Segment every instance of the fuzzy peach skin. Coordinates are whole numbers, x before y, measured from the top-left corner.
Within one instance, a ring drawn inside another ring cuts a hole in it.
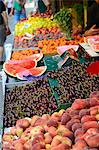
[[[16,127],[19,127],[25,129],[28,127],[29,127],[30,123],[27,119],[19,119],[21,120],[17,120],[16,125]]]
[[[99,129],[99,123],[96,121],[87,121],[89,122],[85,122],[82,126],[82,128],[85,132],[86,131],[90,128],[95,128]]]
[[[51,127],[48,128],[48,132],[51,136],[52,138],[57,135],[57,129],[56,128],[51,126]]]
[[[58,126],[58,121],[50,119],[47,121],[47,126],[50,127],[52,126],[57,128]]]
[[[64,113],[61,118],[61,123],[62,125],[66,125],[66,124],[71,118],[69,114],[68,113]]]
[[[93,106],[95,107],[90,107],[90,115],[93,116],[94,116],[99,113],[99,106]]]
[[[87,146],[86,142],[83,140],[78,140],[73,146],[72,150],[85,150],[83,149],[87,147]]]
[[[72,138],[73,136],[73,132],[71,131],[63,125],[59,125],[57,130],[57,134],[61,136],[66,137]]]
[[[99,148],[99,134],[94,135],[90,136],[89,137],[85,139],[86,143],[92,148]]]
[[[40,117],[36,115],[34,117],[33,115],[31,122],[31,126],[35,126],[34,125],[38,118],[39,120]]]
[[[72,105],[71,108],[75,110],[79,110],[83,109],[87,107],[87,103],[86,100],[80,99],[76,99]]]
[[[50,144],[52,142],[52,138],[50,134],[49,133],[45,133],[44,135],[45,139],[45,144]]]
[[[82,127],[82,124],[80,123],[74,123],[72,126],[72,131],[74,132],[78,129]]]
[[[81,118],[81,123],[84,123],[90,121],[96,121],[96,117],[94,116],[86,115]]]
[[[76,137],[83,136],[84,134],[84,132],[82,128],[77,129],[74,133],[75,138]]]
[[[81,118],[86,115],[89,115],[90,114],[90,110],[88,109],[84,109],[80,110],[79,114],[80,118]]]
[[[70,130],[72,130],[72,125],[75,123],[80,123],[80,120],[78,119],[72,119],[69,121],[68,122],[66,125],[66,129],[67,128]]]

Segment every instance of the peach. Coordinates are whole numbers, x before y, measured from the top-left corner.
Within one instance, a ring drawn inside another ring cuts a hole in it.
[[[43,114],[42,117],[42,119],[46,120],[46,121],[50,119],[50,115],[48,114]]]
[[[44,131],[43,127],[39,126],[35,126],[37,127],[33,127],[30,132],[31,136],[32,136],[42,133]]]
[[[66,124],[71,118],[69,114],[68,113],[64,113],[61,118],[61,123],[62,125],[66,125]]]
[[[88,129],[86,133],[93,135],[98,134],[99,134],[99,129],[95,128],[92,128]]]
[[[47,125],[43,125],[45,126],[43,127],[46,133],[47,132],[48,132],[49,127]]]
[[[93,106],[97,106],[95,105],[99,106],[99,100],[95,97],[93,98],[91,98],[90,100],[90,104],[91,108]]]
[[[24,150],[24,147],[22,143],[19,142],[14,145],[15,149],[16,150]]]
[[[97,115],[95,117],[98,122],[99,120],[99,114],[95,114]]]
[[[58,122],[55,120],[50,119],[50,120],[47,121],[47,126],[49,127],[54,126],[52,127],[57,127],[58,126]]]
[[[75,143],[80,140],[84,140],[83,136],[79,135],[81,136],[77,136],[74,141],[75,141]]]
[[[81,110],[74,110],[72,109],[69,113],[70,116],[73,117],[77,115],[79,115],[79,111]]]
[[[66,128],[69,128],[67,129],[72,130],[72,125],[75,123],[80,123],[80,120],[78,119],[72,119],[66,124]]]
[[[98,112],[99,114],[99,106],[93,106],[95,107],[91,107],[90,110],[90,115],[93,116],[95,116]]]
[[[85,122],[82,126],[82,128],[85,132],[86,131],[90,128],[95,128],[99,129],[99,124],[95,121],[87,121],[89,122]]]
[[[52,144],[51,142],[51,147],[54,147],[60,144],[61,143],[60,139],[53,139]]]
[[[4,134],[3,137],[3,141],[7,141],[8,142],[13,141],[14,138],[15,137],[10,134]]]
[[[32,146],[32,142],[30,140],[28,141],[24,144],[24,149],[26,150],[30,150]]]
[[[99,91],[95,91],[90,94],[90,98],[97,97],[95,98],[99,99]]]
[[[62,137],[62,142],[61,140],[62,144],[68,145],[70,148],[72,144],[72,141],[67,137]]]
[[[31,126],[35,126],[34,125],[38,118],[39,120],[40,117],[36,115],[34,117],[33,115],[31,122]]]
[[[62,116],[63,114],[64,112],[65,114],[65,110],[63,109],[62,108],[59,112],[59,115]]]
[[[73,119],[79,119],[80,121],[81,117],[79,115],[75,115],[74,117],[73,115]]]
[[[32,119],[28,117],[23,118],[29,121],[29,122],[30,124]]]
[[[56,128],[51,126],[52,127],[49,127],[48,131],[51,136],[53,137],[57,135],[57,133]]]
[[[28,135],[33,128],[34,127],[30,126],[27,128],[26,129],[24,132],[24,133],[28,133]]]
[[[48,144],[50,144],[52,142],[52,138],[50,134],[49,133],[45,133],[44,135],[45,139],[45,143]]]
[[[47,150],[50,150],[51,149],[51,145],[50,144],[46,144],[45,147]]]
[[[89,137],[85,139],[86,143],[92,148],[99,148],[99,134],[95,134],[97,135],[89,136]]]
[[[46,122],[44,119],[40,118],[39,118],[35,121],[34,126],[43,126],[47,123]]]
[[[51,116],[52,121],[53,120],[60,121],[61,117],[59,113],[60,112],[54,112]]]
[[[64,137],[68,137],[72,138],[73,137],[73,133],[67,128],[63,125],[59,125],[58,129],[57,130],[57,134],[63,136]]]
[[[21,139],[25,141],[25,142],[29,140],[31,137],[31,135],[29,133],[23,132],[22,136],[21,134]]]
[[[73,150],[85,150],[83,149],[87,147],[87,146],[86,142],[83,140],[78,140],[73,147]]]
[[[41,146],[40,143],[37,143],[33,145],[31,149],[32,150],[41,150]]]
[[[28,127],[29,127],[30,124],[28,120],[26,119],[19,119],[21,120],[17,120],[16,125],[16,127],[19,127],[25,129]]]
[[[67,147],[67,145],[60,143],[62,144],[60,144],[57,146],[51,148],[51,150],[69,150]]]
[[[74,132],[78,129],[82,127],[82,124],[80,123],[74,123],[72,126],[72,131]]]
[[[99,105],[99,91],[94,91],[96,92],[91,93],[90,98],[90,105],[93,106]]]
[[[16,130],[16,134],[18,137],[22,137],[21,136],[23,132],[23,128],[17,127]]]
[[[99,130],[95,128],[91,128],[87,130],[87,131],[83,136],[84,140],[86,140],[91,136],[98,135],[99,134]]]
[[[76,99],[72,105],[71,108],[75,110],[80,110],[86,108],[87,106],[86,100],[80,99]]]
[[[96,121],[96,118],[94,116],[86,115],[82,117],[81,122],[84,123],[88,121]]]
[[[70,113],[72,111],[71,107],[67,108],[65,111],[66,113]]]
[[[76,130],[74,134],[75,137],[82,136],[83,136],[84,132],[82,129],[83,128],[80,128]]]
[[[81,111],[80,109],[79,115],[81,118],[86,115],[89,115],[90,113],[89,109],[82,109]]]
[[[2,145],[2,150],[15,150],[14,146],[9,144],[10,143],[6,143]]]
[[[23,139],[21,138],[13,141],[13,145],[17,144],[15,143],[20,143],[24,145],[26,141]]]
[[[16,135],[16,127],[14,126],[15,127],[11,127],[10,132],[11,135]]]
[[[44,136],[42,132],[41,134],[38,134],[33,137],[33,138],[32,144],[35,145],[33,144],[40,142],[38,143],[42,142],[43,144],[44,140]]]

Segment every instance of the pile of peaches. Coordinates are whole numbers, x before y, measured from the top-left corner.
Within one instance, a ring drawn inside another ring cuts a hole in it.
[[[37,116],[33,116],[32,118],[27,118],[21,119],[17,121],[15,126],[11,128],[9,133],[5,133],[3,136],[3,150],[98,150],[99,148],[99,91],[91,93],[90,98],[86,99],[76,99],[72,105],[71,107],[66,110],[60,110],[59,112],[55,112],[51,115],[47,114],[45,114],[41,117]]]
[[[38,47],[42,49],[42,53],[46,55],[49,54],[57,54],[57,48],[58,46],[71,45],[77,45],[83,42],[84,38],[83,40],[83,37],[77,36],[73,38],[75,39],[73,40],[66,40],[66,38],[64,37],[60,37],[62,38],[48,40],[44,39],[44,40],[38,42]]]

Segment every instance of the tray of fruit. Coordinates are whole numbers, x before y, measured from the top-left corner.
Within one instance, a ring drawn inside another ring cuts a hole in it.
[[[51,39],[52,40],[45,40],[47,39],[38,42],[38,47],[41,48],[42,53],[45,55],[54,55],[59,53],[58,47],[60,46],[75,45],[79,45],[79,43],[83,42],[83,38],[78,36],[79,37],[75,37],[75,39],[71,40],[67,40],[65,37],[59,38],[55,40]]]
[[[23,36],[27,33],[32,34],[37,30],[35,29],[42,28],[48,28],[48,29],[52,27],[58,27],[58,24],[54,21],[53,21],[49,18],[35,17],[31,17],[29,18],[24,22],[19,22],[15,27],[15,35],[18,36]]]
[[[57,100],[60,104],[70,103],[74,103],[72,102],[78,97],[82,98],[86,98],[89,97],[90,91],[92,92],[96,90],[96,91],[99,90],[99,85],[98,87],[99,82],[98,75],[93,76],[93,77],[88,74],[87,73],[87,67],[88,67],[90,63],[88,62],[81,64],[75,60],[70,63],[72,64],[66,67],[65,66],[59,70],[53,70],[53,71],[48,73],[48,78],[50,78],[50,81],[49,81],[52,87],[54,92],[55,92],[55,96]]]
[[[8,149],[19,149],[17,148],[26,149],[31,149],[35,150],[37,149],[54,150],[58,149],[67,150],[65,149],[72,150],[78,150],[83,149],[81,150],[88,149],[94,149],[98,150],[99,146],[99,122],[98,124],[99,118],[99,103],[98,99],[99,95],[99,91],[97,91],[90,94],[89,98],[85,99],[80,99],[82,98],[77,97],[72,105],[72,106],[65,110],[63,109],[50,115],[48,114],[44,114],[40,116],[34,114],[31,118],[27,116],[21,119],[19,118],[15,121],[14,127],[12,125],[8,132],[3,134],[2,143],[3,141],[3,150]]]
[[[18,49],[12,49],[12,54],[11,54],[11,58],[10,58],[11,60],[23,60],[26,59],[31,56],[31,57],[34,57],[34,60],[36,56],[38,56],[40,54],[40,56],[39,57],[41,57],[41,58],[44,56],[41,56],[42,54],[40,53],[40,50],[37,49],[34,49],[34,48],[27,48],[26,50],[25,48],[22,49],[22,48],[18,48]],[[36,54],[36,55],[35,55]],[[37,54],[38,54],[38,55]]]
[[[38,50],[26,49],[22,49],[24,50],[18,49],[20,50],[14,50],[12,51],[11,60],[6,61],[3,65],[3,68],[6,73],[8,76],[16,78],[20,80],[27,80],[27,78],[24,78],[30,75],[35,77],[39,77],[43,75],[46,72],[47,68],[44,64],[43,61],[43,56],[42,52],[41,52]]]
[[[58,106],[55,98],[51,90],[47,77],[45,77],[45,78],[33,80],[32,82],[28,82],[26,83],[22,82],[10,84],[6,84],[5,102],[4,120],[4,127],[9,127],[15,124],[15,122],[18,118],[22,118],[26,116],[30,117],[34,115],[40,115],[40,116],[44,114],[45,113],[49,113],[49,114],[56,110],[57,110]],[[9,114],[8,112],[9,110]]]
[[[35,33],[31,34],[27,33],[26,32],[24,36],[15,36],[14,39],[14,48],[20,47],[20,48],[24,47],[22,48],[33,47],[37,47],[38,42],[45,39],[56,39],[60,38],[64,36],[63,33],[61,33],[60,29],[57,27],[53,27],[49,28],[40,28],[36,29]]]

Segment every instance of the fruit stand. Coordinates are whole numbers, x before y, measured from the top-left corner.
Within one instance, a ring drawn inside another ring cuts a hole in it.
[[[72,23],[68,24],[68,19],[70,20],[71,16],[70,11],[66,10],[66,15],[70,17],[63,23],[59,15],[65,11],[63,10],[59,13],[55,15],[55,19],[38,16],[34,16],[24,21],[19,22],[16,26],[15,29],[14,46],[10,55],[10,59],[5,62],[3,66],[3,85],[4,107],[3,125],[2,129],[4,129],[3,142],[3,150],[54,150],[58,149],[67,150],[83,150],[87,149],[94,148],[98,150],[99,146],[99,77],[99,62],[95,60],[99,57],[97,43],[99,36],[95,36],[88,39],[80,36],[76,36],[72,37],[71,32],[72,28],[71,24]],[[97,71],[91,71],[91,68],[97,65]],[[64,32],[64,26],[69,31],[68,34]],[[61,29],[59,21],[62,22],[63,27]]]

